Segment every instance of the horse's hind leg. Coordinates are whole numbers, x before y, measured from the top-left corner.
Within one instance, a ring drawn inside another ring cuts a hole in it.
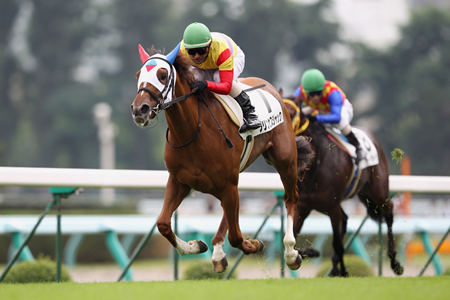
[[[382,201],[385,203],[380,203],[378,204],[385,219],[387,225],[388,243],[388,249],[387,254],[391,262],[391,267],[396,275],[402,275],[404,270],[402,265],[400,263],[396,258],[397,252],[395,248],[395,243],[392,229],[394,216],[393,213],[393,203],[389,197],[385,199],[387,200]],[[381,222],[381,218],[379,218],[379,222]]]
[[[218,273],[224,272],[228,265],[228,263],[225,252],[223,250],[225,239],[226,233],[228,229],[228,224],[225,213],[224,213],[218,230],[212,241],[213,247],[213,251],[212,260],[213,270]]]
[[[397,259],[396,261],[396,256],[397,252],[395,249],[395,245],[393,233],[392,229],[393,221],[393,211],[392,202],[389,198],[390,205],[386,209],[382,208],[382,211],[385,218],[387,224],[388,242],[388,256],[391,262],[391,267],[395,274],[398,275],[402,275],[404,270],[403,267]]]
[[[396,275],[403,275],[403,267],[396,258],[397,252],[395,248],[395,243],[392,228],[394,216],[393,211],[393,203],[389,196],[388,181],[388,170],[383,171],[382,166],[378,165],[373,170],[369,183],[367,183],[358,195],[359,199],[368,207],[368,213],[371,217],[381,223],[380,211],[385,219],[387,225],[388,241],[388,249],[387,254],[391,262],[391,267]]]
[[[239,227],[239,196],[237,186],[230,183],[222,191],[221,195],[217,196],[221,201],[224,212],[228,226],[228,238],[231,246],[240,249],[243,253],[247,255],[253,253],[258,253],[263,249],[263,245],[261,241],[255,239],[251,240],[250,239],[246,240],[243,239],[241,231]],[[224,221],[223,219],[220,226],[224,225]]]
[[[208,249],[207,245],[201,241],[191,241],[188,243],[184,241],[174,234],[171,227],[171,217],[182,201],[190,192],[190,187],[179,182],[170,175],[168,181],[162,210],[157,222],[157,227],[160,232],[176,249],[180,255],[205,253]]]

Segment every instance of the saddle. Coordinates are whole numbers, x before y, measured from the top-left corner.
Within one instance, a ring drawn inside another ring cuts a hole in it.
[[[242,170],[248,160],[253,147],[254,137],[269,131],[284,122],[282,107],[276,98],[271,94],[261,89],[254,90],[251,90],[246,92],[250,98],[251,103],[255,108],[255,112],[262,124],[261,128],[254,130],[250,130],[243,133],[239,133],[242,138],[245,142],[243,153],[241,155],[240,172]],[[228,95],[223,95],[214,93],[215,97],[222,105],[232,121],[238,126],[237,130],[243,125],[243,112],[239,105],[234,98]],[[239,82],[244,91],[247,89],[251,89],[252,87]]]

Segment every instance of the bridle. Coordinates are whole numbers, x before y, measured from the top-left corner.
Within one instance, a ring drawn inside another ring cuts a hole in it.
[[[152,112],[155,113],[155,117],[161,111],[172,105],[174,103],[166,104],[164,103],[167,99],[169,92],[172,92],[172,97],[174,96],[175,88],[174,89],[175,83],[175,77],[174,75],[176,71],[172,63],[170,63],[167,59],[160,57],[154,56],[156,57],[150,57],[147,61],[151,59],[159,59],[165,62],[170,66],[171,70],[169,77],[162,91],[157,95],[147,88],[145,86],[140,88],[137,93],[138,95],[142,91],[146,92],[157,102],[156,106],[152,108]],[[174,101],[178,99],[174,99]]]

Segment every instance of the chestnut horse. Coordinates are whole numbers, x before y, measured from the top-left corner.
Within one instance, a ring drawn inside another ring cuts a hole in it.
[[[263,246],[259,240],[244,240],[239,225],[239,198],[238,187],[241,155],[244,148],[244,141],[238,132],[238,126],[234,124],[223,107],[211,92],[207,91],[197,94],[191,90],[190,85],[195,79],[190,59],[179,52],[179,46],[165,57],[152,47],[152,57],[139,45],[143,66],[136,76],[138,80],[138,92],[131,106],[132,115],[135,123],[141,127],[149,126],[160,111],[164,110],[168,126],[164,156],[165,164],[169,174],[162,211],[156,225],[160,232],[181,255],[202,253],[207,251],[207,245],[202,241],[184,241],[174,234],[171,227],[171,216],[192,189],[212,195],[221,201],[223,216],[217,232],[212,240],[213,250],[212,261],[214,272],[224,272],[228,264],[223,248],[227,231],[230,244],[247,254],[256,253],[262,250]],[[254,87],[264,85],[263,89],[274,96],[281,105],[285,122],[281,123],[270,131],[256,136],[252,150],[244,169],[256,160],[259,155],[263,155],[267,163],[273,165],[279,174],[285,191],[284,200],[287,211],[287,227],[284,239],[286,263],[290,269],[295,270],[301,266],[302,258],[294,248],[295,242],[293,227],[293,219],[298,202],[297,173],[297,147],[310,147],[306,140],[302,146],[297,146],[288,113],[278,92],[270,83],[258,78],[241,79],[246,85]]]
[[[343,241],[346,231],[348,218],[341,206],[349,179],[352,175],[353,164],[352,157],[338,147],[327,137],[327,133],[322,125],[316,122],[309,122],[300,108],[300,104],[288,99],[284,99],[286,106],[289,111],[297,137],[302,136],[311,138],[311,144],[315,152],[315,156],[309,170],[305,171],[303,179],[299,180],[298,187],[301,192],[299,196],[298,207],[295,214],[294,223],[294,233],[298,235],[305,220],[313,209],[329,216],[332,225],[333,235],[333,250],[331,276],[349,276],[343,260],[344,250]],[[363,170],[359,181],[352,195],[348,195],[347,199],[357,194],[360,200],[367,208],[368,215],[377,222],[381,222],[383,216],[388,226],[388,257],[390,258],[392,270],[398,275],[403,274],[403,268],[396,258],[395,244],[392,230],[393,218],[393,203],[389,196],[389,173],[385,155],[377,139],[370,133],[365,131],[374,144],[377,150],[379,164]],[[299,250],[300,255],[313,256],[318,255],[318,250],[307,248]]]

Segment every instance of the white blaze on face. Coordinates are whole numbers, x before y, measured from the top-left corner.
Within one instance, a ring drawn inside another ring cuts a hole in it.
[[[164,68],[168,70],[168,79],[169,79],[173,70],[171,65],[165,61],[166,57],[160,54],[156,54],[146,61],[146,63],[142,66],[140,74],[138,81],[137,87],[138,91],[142,83],[149,83],[155,87],[155,88],[161,92],[164,90],[165,86],[158,80],[157,76],[157,72],[160,68]],[[170,85],[162,96],[165,102],[170,102],[173,97],[173,91]],[[174,77],[174,84],[176,80],[176,71],[173,75]],[[158,58],[163,58],[163,60]],[[167,83],[170,84],[170,82]]]

